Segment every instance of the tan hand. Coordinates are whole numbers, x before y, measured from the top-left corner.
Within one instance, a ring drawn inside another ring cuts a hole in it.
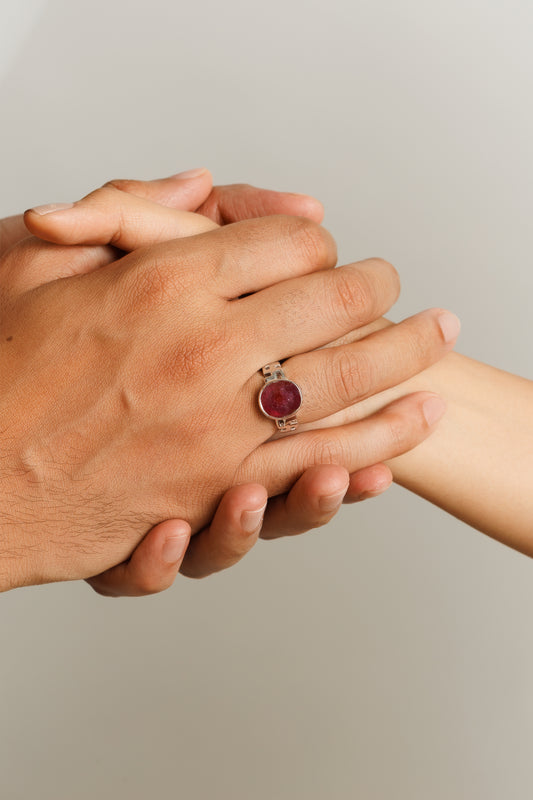
[[[327,514],[318,502],[320,484],[325,485],[337,481],[337,489],[334,493],[339,495],[338,487],[341,486],[341,495],[337,497],[337,508],[342,498],[342,494],[348,484],[347,479],[340,467],[330,467],[311,471],[307,479],[301,479],[289,497],[281,499],[277,497],[275,502],[271,504],[270,515],[271,521],[276,521],[284,533],[295,532],[322,523],[332,516],[331,503]],[[387,468],[379,466],[366,471],[366,480],[364,472],[353,476],[350,496],[352,500],[355,494],[361,495],[375,493],[386,486],[391,481]],[[200,545],[200,539],[195,539],[194,546],[190,549],[196,552],[196,562],[198,562],[198,554],[201,554],[204,566],[199,569],[197,563],[191,567],[189,562],[189,573],[196,574],[203,574],[211,569],[220,568],[221,559],[214,557],[208,558],[209,550]],[[242,550],[243,534],[234,523],[237,517],[233,513],[233,519],[226,523],[229,531],[233,530],[235,543],[239,537],[241,546],[237,549]],[[114,219],[110,208],[102,217],[108,220],[108,228],[110,232],[113,227]],[[56,219],[56,226],[59,220],[63,220],[63,227],[71,212],[65,214],[52,214],[52,218]],[[83,209],[94,216],[94,212],[88,209],[90,205],[95,205],[94,195],[89,202],[84,201]],[[119,577],[124,578],[124,570],[121,566],[114,571],[114,579]],[[120,212],[120,219],[128,218],[124,205]],[[314,503],[307,502],[307,510],[303,501],[305,495],[304,488],[307,493],[307,501],[314,499]],[[245,487],[239,487],[241,500],[247,499],[243,494]],[[122,247],[128,244],[122,235],[122,239],[119,243]],[[81,217],[80,213],[81,209],[78,205],[77,212],[78,224]],[[143,572],[144,586],[146,586],[146,568]],[[222,560],[223,565],[228,560],[226,551],[226,558]],[[108,241],[108,239],[100,237],[99,241]],[[213,524],[215,529],[217,528],[216,519]],[[167,531],[170,523],[165,523]],[[218,522],[222,518],[219,513]],[[169,230],[164,234],[169,236]],[[137,243],[129,241],[130,245]],[[114,234],[114,241],[118,240]],[[100,192],[100,201],[103,194]],[[331,485],[325,487],[331,489]],[[207,535],[204,541],[208,541]],[[249,541],[253,541],[249,535]],[[110,573],[107,579],[111,579]],[[253,492],[253,487],[249,490]],[[210,537],[215,541],[214,537]]]
[[[213,187],[209,172],[203,169],[153,181],[121,180],[110,182],[109,186],[185,211],[201,210],[202,214],[222,224],[259,216],[280,213],[303,216],[320,223],[324,213],[319,202],[305,195],[276,192],[243,185]],[[164,590],[174,578],[181,564],[180,548],[186,549],[190,527],[184,522],[170,520],[155,527],[148,533],[129,560],[89,580],[92,586],[103,595],[135,595]],[[188,569],[199,575],[217,571],[240,559],[253,542],[249,520],[261,510],[264,488],[257,501],[258,486],[251,484],[228,490],[204,539],[210,542],[210,547],[195,548],[195,558],[188,553]],[[333,514],[324,514],[324,505],[331,507],[331,493],[335,499],[346,483],[343,468],[325,465],[310,469],[286,496],[278,496],[268,504],[262,535],[290,535],[325,523]],[[390,471],[384,464],[362,470],[352,477],[350,485],[363,496],[372,495],[384,490],[391,480]],[[28,235],[23,214],[0,220],[0,255]],[[189,214],[187,221],[190,227],[181,232],[191,236],[203,230],[199,219]],[[87,268],[87,259],[81,256],[75,267],[81,271]],[[102,265],[108,264],[110,253],[102,253]],[[67,241],[74,233],[70,228],[62,232]],[[79,232],[86,241],[90,232],[85,229]],[[37,219],[37,229],[44,229]],[[44,233],[46,239],[47,229],[45,218]],[[178,235],[177,227],[170,234]],[[117,230],[121,222],[116,219]],[[99,265],[93,260],[94,269]]]

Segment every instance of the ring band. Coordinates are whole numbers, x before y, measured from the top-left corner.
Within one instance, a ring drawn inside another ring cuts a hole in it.
[[[295,431],[298,424],[296,413],[302,405],[302,393],[300,387],[295,383],[287,378],[279,362],[274,362],[264,366],[261,371],[265,379],[265,384],[260,391],[258,399],[260,409],[264,415],[275,421],[278,431],[285,433]]]

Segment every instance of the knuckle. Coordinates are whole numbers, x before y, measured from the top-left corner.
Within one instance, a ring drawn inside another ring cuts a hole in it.
[[[325,464],[342,464],[344,459],[344,449],[340,440],[333,436],[326,436],[322,434],[312,438],[307,446],[308,454],[306,461],[306,466],[315,466]]]
[[[401,454],[412,447],[412,437],[410,428],[405,419],[400,413],[391,411],[387,416],[386,425],[386,436],[388,444],[395,454]]]
[[[125,209],[120,205],[115,207],[114,231],[111,236],[109,242],[110,245],[118,245],[121,241],[124,234],[128,226],[128,221],[126,217]],[[129,221],[131,225],[131,217]]]
[[[315,222],[304,217],[295,217],[290,219],[290,229],[289,234],[296,248],[298,255],[311,265],[333,266],[336,261],[336,246],[332,237],[327,230]]]
[[[335,285],[332,297],[332,309],[335,320],[343,325],[349,320],[359,317],[363,312],[367,312],[369,306],[373,307],[374,303],[373,293],[370,288],[369,282],[365,275],[356,270],[335,270]]]
[[[331,381],[339,401],[343,407],[350,405],[354,402],[367,396],[372,392],[373,368],[370,358],[362,352],[354,356],[342,351],[334,359],[331,366],[332,373]]]
[[[430,357],[432,349],[436,342],[440,342],[438,331],[438,325],[435,325],[432,330],[428,330],[427,324],[425,320],[421,320],[413,328],[410,332],[409,341],[407,351],[414,366],[419,367],[423,367],[430,363],[431,359]]]
[[[110,202],[116,203],[117,199],[116,187],[113,186],[111,182],[109,182],[85,195],[80,202],[86,202],[90,201],[96,205],[108,206]]]
[[[101,188],[103,190],[109,189],[113,190],[117,190],[129,193],[134,193],[134,191],[139,185],[139,181],[134,180],[130,179],[113,179],[103,184]]]
[[[374,267],[375,271],[380,273],[384,288],[388,289],[387,294],[392,293],[396,298],[399,296],[401,289],[401,283],[399,274],[395,267],[391,263],[384,259],[379,257],[370,258],[370,265]]]

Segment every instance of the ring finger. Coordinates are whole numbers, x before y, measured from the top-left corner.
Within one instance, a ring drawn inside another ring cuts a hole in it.
[[[454,314],[438,309],[422,312],[396,325],[374,333],[360,341],[331,348],[326,348],[293,357],[284,362],[283,369],[287,378],[297,384],[302,393],[302,405],[298,413],[298,421],[303,424],[322,419],[369,397],[401,383],[433,364],[452,348],[459,331],[459,322]],[[255,375],[245,389],[253,396],[260,387],[261,375]],[[273,422],[265,418],[265,427]]]

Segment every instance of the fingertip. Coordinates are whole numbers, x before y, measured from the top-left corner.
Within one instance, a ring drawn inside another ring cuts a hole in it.
[[[69,209],[73,207],[74,203],[52,203],[50,204],[42,205],[30,208],[30,209],[23,213],[27,214],[31,213],[41,217],[45,216]]]
[[[159,539],[161,560],[165,566],[178,565],[182,561],[189,543],[191,535],[191,526],[184,520],[173,519],[164,521],[158,525],[156,533]]]
[[[268,500],[268,494],[266,488],[260,484],[243,484],[233,487],[227,494],[230,512],[235,528],[241,530],[246,535],[252,535],[257,532],[261,527]]]
[[[49,216],[47,220],[47,215],[39,214],[36,208],[31,208],[24,211],[23,217],[24,223],[29,232],[34,235],[41,236],[41,231],[46,228],[50,220]]]
[[[327,464],[323,465],[317,465],[310,467],[305,471],[298,484],[305,485],[305,490],[311,495],[318,497],[325,497],[338,494],[347,490],[349,483],[349,473],[343,466],[334,464]]]
[[[72,224],[77,218],[75,214],[73,218],[70,213],[75,207],[75,203],[58,203],[27,209],[24,213],[24,223],[29,232],[45,241],[67,245],[79,243],[78,233],[72,230]]]
[[[242,511],[240,519],[240,525],[245,534],[251,535],[259,531],[262,525],[263,520],[267,504],[266,502],[259,507],[255,507],[251,509],[247,509]]]
[[[446,310],[437,310],[437,319],[442,335],[443,339],[446,344],[453,344],[458,337],[461,329],[461,321],[453,312]]]
[[[191,535],[191,526],[185,520],[179,519],[169,519],[159,523],[156,527],[158,532],[163,534],[165,536],[170,536],[172,535],[179,536]]]
[[[167,536],[161,552],[163,562],[168,565],[176,565],[181,562],[185,554],[189,541],[190,537],[188,533],[179,535],[173,534]]]
[[[329,495],[325,495],[319,498],[319,507],[321,513],[334,515],[340,508],[346,495],[348,488],[347,484],[344,489],[338,492]]]
[[[169,180],[177,180],[181,181],[186,180],[193,180],[202,177],[208,176],[212,178],[210,171],[205,167],[201,167],[188,170],[172,175],[167,178]]]
[[[349,486],[349,473],[345,468],[338,465],[324,465],[320,468],[319,479],[320,494],[318,498],[318,507],[321,513],[330,514],[334,514],[341,506]]]
[[[375,477],[371,486],[368,487],[365,492],[368,496],[376,496],[387,490],[393,484],[393,473],[387,465],[380,465],[382,472]]]
[[[350,485],[344,503],[351,503],[359,502],[363,500],[378,496],[386,491],[391,485],[393,481],[393,476],[391,471],[387,464],[377,464],[352,474],[350,477]]]
[[[241,510],[257,509],[265,505],[268,499],[268,494],[266,489],[263,485],[256,483],[238,484],[230,488],[224,497],[224,501],[231,502],[232,506],[237,507]]]
[[[427,397],[423,402],[422,407],[423,413],[427,423],[430,427],[434,426],[442,417],[446,411],[447,405],[443,398],[435,394]]]
[[[298,215],[303,216],[319,224],[323,221],[325,213],[324,207],[321,202],[312,196],[300,194],[291,194],[290,196],[296,200],[299,208]]]

